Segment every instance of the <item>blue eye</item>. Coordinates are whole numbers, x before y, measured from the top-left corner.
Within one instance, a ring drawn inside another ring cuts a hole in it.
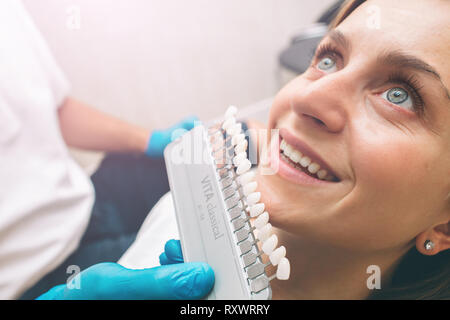
[[[388,90],[384,91],[381,95],[383,98],[394,104],[405,107],[405,108],[413,110],[414,108],[414,104],[411,98],[406,90],[402,88],[398,87],[395,87]]]
[[[330,71],[331,69],[336,67],[336,62],[332,59],[330,57],[326,57],[322,59],[321,59],[318,64],[317,67],[318,69],[326,71]]]

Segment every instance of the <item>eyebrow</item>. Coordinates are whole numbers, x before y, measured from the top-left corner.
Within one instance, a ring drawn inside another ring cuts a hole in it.
[[[439,81],[442,87],[445,92],[446,97],[450,100],[450,93],[449,89],[445,86],[439,73],[432,66],[420,59],[416,57],[401,51],[402,50],[396,50],[394,51],[386,52],[381,55],[377,58],[377,63],[385,65],[394,66],[400,69],[403,68],[412,69],[418,71],[422,73],[429,74]],[[337,44],[343,48],[347,51],[350,52],[352,48],[351,43],[347,37],[339,30],[334,29],[329,31],[326,37],[328,37]]]

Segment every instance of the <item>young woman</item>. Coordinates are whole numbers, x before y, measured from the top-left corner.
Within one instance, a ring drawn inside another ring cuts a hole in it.
[[[450,298],[450,94],[450,69],[447,63],[450,39],[450,2],[443,0],[421,1],[400,1],[373,0],[347,2],[317,49],[308,70],[285,86],[277,95],[271,109],[268,129],[279,129],[283,149],[272,150],[271,160],[279,166],[277,175],[259,175],[259,185],[273,225],[277,227],[280,240],[287,249],[292,268],[290,281],[273,284],[274,298],[340,299],[391,298]],[[381,271],[381,289],[369,290],[367,282],[373,266]],[[312,172],[324,169],[330,181],[318,179],[317,174],[304,174],[310,160],[300,160],[301,155],[320,165],[319,169],[312,167]]]

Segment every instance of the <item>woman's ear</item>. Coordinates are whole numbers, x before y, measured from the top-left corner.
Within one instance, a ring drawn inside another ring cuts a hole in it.
[[[434,255],[440,252],[445,250],[450,249],[450,220],[434,226],[419,234],[416,238],[416,247],[419,252],[425,255]]]

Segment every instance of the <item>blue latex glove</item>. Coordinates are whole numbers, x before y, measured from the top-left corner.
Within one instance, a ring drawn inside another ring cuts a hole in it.
[[[159,256],[160,264],[163,265],[174,264],[179,263],[183,263],[184,261],[181,248],[180,241],[178,240],[172,240],[174,239],[167,241],[165,245],[164,252]]]
[[[142,299],[156,300],[169,299],[199,299],[207,295],[214,285],[214,272],[207,263],[179,263],[181,257],[182,262],[181,249],[175,240],[170,240],[166,245],[165,252],[161,256],[167,257],[162,266],[148,269],[138,270],[127,269],[115,263],[101,263],[93,266],[80,273],[80,289],[70,289],[65,285],[56,286],[38,298],[38,300],[91,300],[118,299],[122,300],[131,299],[135,300]]]
[[[195,116],[192,116],[185,118],[181,121],[173,126],[167,129],[161,130],[154,130],[151,134],[147,148],[145,154],[151,157],[159,157],[163,156],[163,152],[165,148],[168,144],[176,139],[185,133],[193,128],[196,124],[200,123],[198,118]]]

